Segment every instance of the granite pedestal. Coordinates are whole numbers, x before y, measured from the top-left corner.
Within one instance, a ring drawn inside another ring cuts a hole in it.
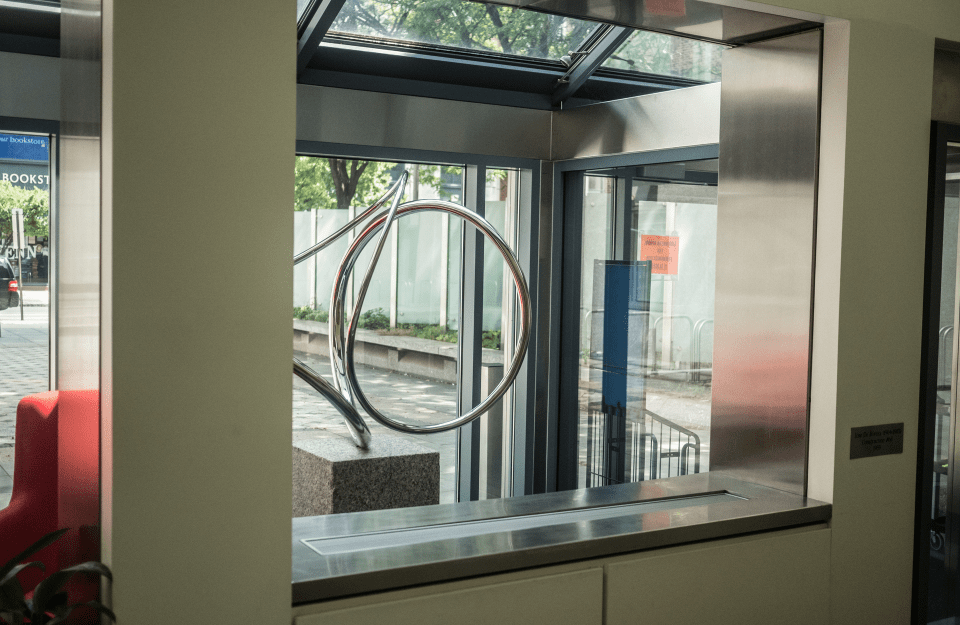
[[[433,450],[402,437],[375,434],[368,450],[358,449],[351,441],[341,437],[308,438],[293,441],[293,516],[298,517],[438,504],[440,488],[439,452]]]

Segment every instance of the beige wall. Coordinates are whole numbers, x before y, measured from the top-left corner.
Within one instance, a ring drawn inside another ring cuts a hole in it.
[[[141,625],[179,623],[285,623],[290,619],[291,391],[290,305],[292,294],[291,256],[264,251],[292,250],[296,25],[295,2],[256,0],[158,2],[104,0],[104,175],[105,245],[112,253],[104,299],[113,322],[101,330],[112,339],[112,359],[104,363],[104,376],[112,376],[112,443],[103,452],[112,463],[112,490],[105,496],[104,523],[110,534],[104,552],[114,573],[113,604],[121,623]]]

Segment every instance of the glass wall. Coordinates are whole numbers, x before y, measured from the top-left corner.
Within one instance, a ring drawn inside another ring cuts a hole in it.
[[[583,184],[583,239],[581,256],[579,385],[578,400],[579,426],[579,487],[588,487],[668,477],[706,471],[709,463],[709,446],[713,315],[716,254],[716,161],[693,162],[586,172]]]
[[[12,494],[16,413],[17,405],[21,397],[50,389],[49,355],[50,207],[51,203],[50,136],[0,133],[0,369],[3,373],[0,377],[0,509],[7,505]],[[14,210],[22,211],[23,238],[17,246],[14,234],[12,214]]]
[[[432,425],[450,420],[458,414],[458,353],[463,221],[441,212],[426,212],[403,217],[391,229],[362,307],[355,353],[359,383],[374,406],[392,418],[415,425]],[[438,199],[461,204],[464,196],[464,168],[460,166],[354,160],[331,157],[297,156],[294,248],[298,253],[335,232],[371,204],[405,172],[409,174],[402,201]],[[327,340],[331,289],[338,265],[351,240],[361,232],[359,228],[294,269],[294,349],[298,358],[330,380]],[[485,245],[483,275],[483,333],[481,398],[486,396],[502,375],[505,354],[502,336],[512,339],[514,296],[512,282],[504,276],[505,266],[497,250]],[[306,384],[294,379],[294,441],[336,437],[349,441],[349,434],[338,411]],[[390,430],[367,418],[375,439],[392,440],[398,437],[427,451],[440,453],[440,504],[456,501],[457,431],[415,436]],[[484,195],[486,216],[500,233],[515,247],[519,176],[516,170],[487,170]],[[504,459],[500,456],[502,424],[512,418],[511,399],[508,395],[483,420],[483,430],[497,450],[478,469],[498,485],[490,494],[498,493]],[[348,292],[347,315],[351,315],[359,285],[375,247],[372,243],[358,258]]]

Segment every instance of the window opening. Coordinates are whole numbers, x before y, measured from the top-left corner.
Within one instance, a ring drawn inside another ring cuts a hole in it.
[[[6,507],[10,499],[13,480],[16,409],[20,398],[50,389],[49,363],[50,201],[51,195],[50,136],[0,133],[0,370],[4,371],[0,383],[0,508]],[[19,247],[15,243],[12,215],[12,209],[22,210],[24,238]]]
[[[457,360],[459,333],[462,221],[445,214],[428,212],[401,219],[392,227],[363,305],[355,352],[359,382],[372,403],[387,415],[417,425],[440,424],[458,413]],[[441,199],[462,204],[464,196],[464,166],[389,162],[298,155],[296,165],[295,250],[302,251],[336,231],[376,199],[406,171],[408,177],[402,200]],[[330,295],[336,267],[358,230],[294,268],[294,347],[297,357],[330,381],[327,351]],[[494,386],[502,374],[504,353],[502,339],[513,340],[513,317],[501,312],[505,299],[512,307],[512,282],[503,280],[504,264],[495,249],[485,249],[484,264],[489,267],[483,286],[483,333],[484,371]],[[368,419],[374,439],[390,440],[401,439],[439,457],[439,499],[414,499],[412,505],[456,502],[458,473],[457,431],[423,435],[399,433]],[[295,377],[293,422],[294,440],[340,439],[353,445],[340,413],[305,383]],[[496,228],[515,248],[518,175],[515,170],[488,170],[484,190],[488,214]],[[512,394],[499,401],[483,431],[512,419]],[[503,443],[499,443],[484,471],[500,480],[505,459],[499,454]],[[351,314],[361,277],[348,287],[347,316]],[[374,250],[369,245],[355,265],[363,274]],[[481,398],[487,395],[492,386],[482,389]]]

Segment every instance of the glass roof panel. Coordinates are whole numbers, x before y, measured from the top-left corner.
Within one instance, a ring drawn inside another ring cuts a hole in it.
[[[519,9],[463,0],[347,0],[329,31],[417,43],[546,59],[557,59],[579,48],[598,27],[599,23]]]
[[[7,8],[20,9],[32,11],[55,13],[60,13],[60,4],[59,0],[0,0],[0,8]]]
[[[298,21],[302,19],[304,12],[309,4],[311,0],[297,0],[297,13]]]
[[[707,82],[718,82],[721,77],[721,53],[727,46],[648,31],[636,31],[601,65],[604,67],[685,78]]]

